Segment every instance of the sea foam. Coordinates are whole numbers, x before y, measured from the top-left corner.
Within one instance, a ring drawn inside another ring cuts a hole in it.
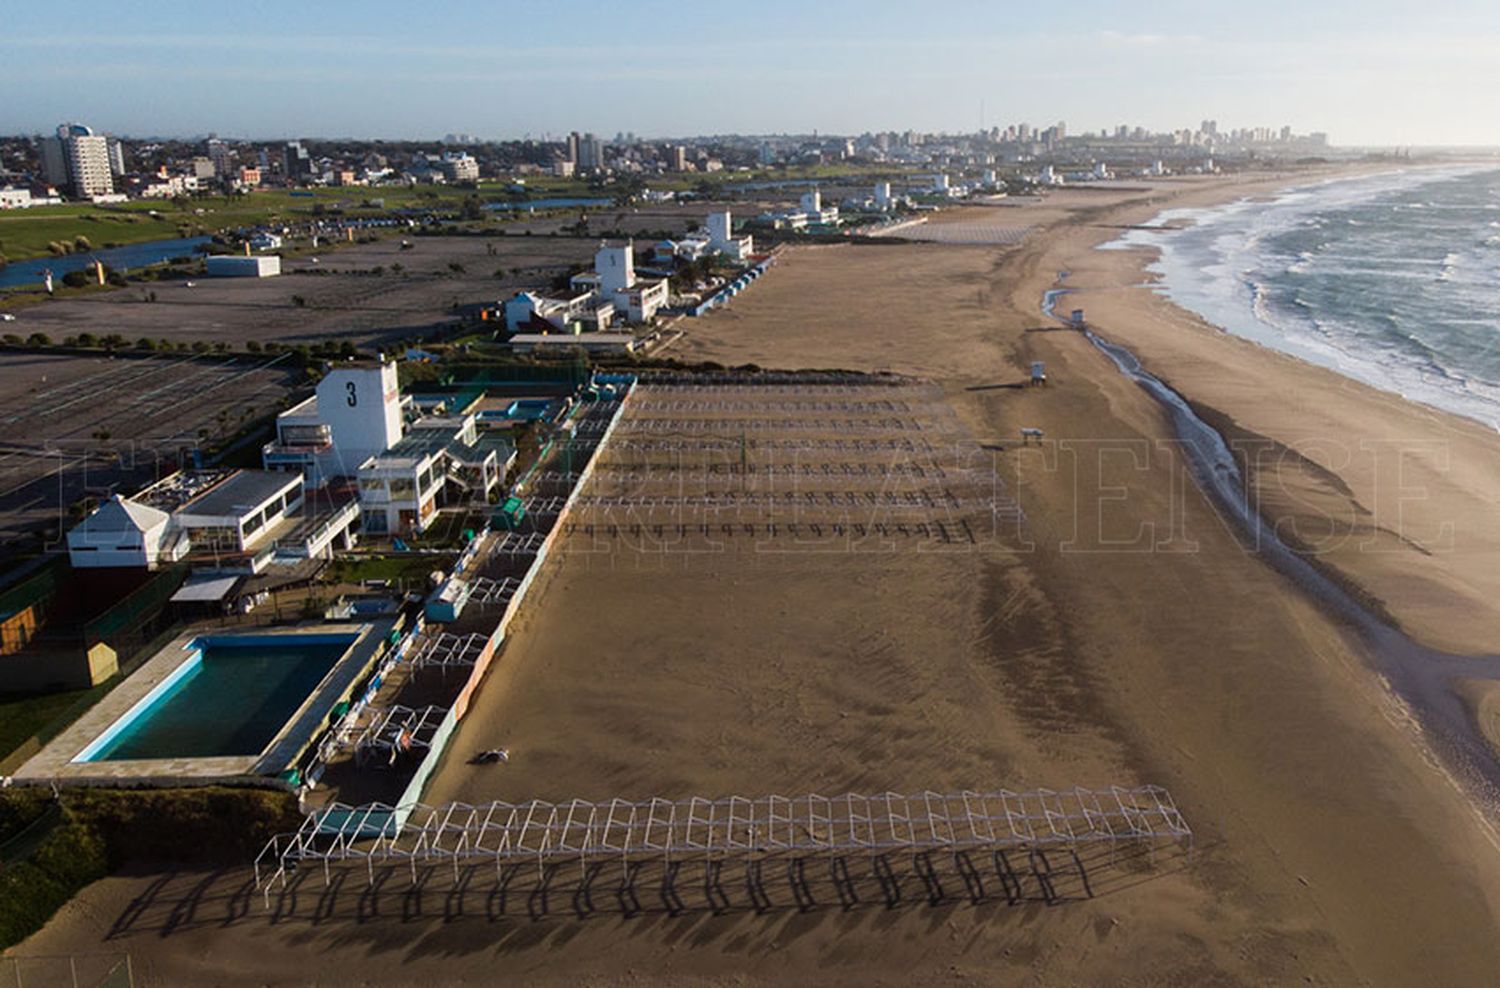
[[[1168,210],[1157,221],[1180,229],[1129,233],[1106,248],[1153,247],[1158,253],[1148,269],[1157,276],[1154,289],[1228,331],[1400,395],[1500,428],[1500,280],[1492,249],[1500,244],[1489,210],[1500,196],[1500,169],[1491,164],[1402,170],[1299,187],[1267,201],[1242,200],[1211,208]]]

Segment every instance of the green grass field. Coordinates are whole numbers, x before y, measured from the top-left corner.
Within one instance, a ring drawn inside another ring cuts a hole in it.
[[[434,570],[446,571],[453,561],[455,555],[394,554],[377,558],[345,559],[337,560],[327,571],[328,578],[337,582],[357,583],[366,580],[388,580],[399,585],[421,586]]]
[[[309,190],[312,194],[294,196],[283,190],[258,191],[243,195],[193,198],[179,205],[171,201],[145,200],[109,205],[64,204],[0,213],[0,253],[12,261],[48,256],[51,242],[73,243],[78,236],[86,237],[93,248],[213,233],[230,228],[281,222],[305,222],[317,215],[369,217],[394,209],[427,205],[450,209],[473,191],[439,186],[388,189],[336,188]],[[373,200],[383,200],[383,208],[368,204]]]
[[[92,249],[163,239],[211,234],[230,228],[267,224],[304,222],[318,216],[373,217],[392,210],[427,207],[450,211],[477,190],[439,185],[421,185],[410,187],[317,188],[294,195],[286,190],[262,190],[241,195],[200,197],[184,201],[142,200],[110,205],[68,204],[0,212],[0,255],[13,262],[48,256],[53,243],[72,245],[82,236]],[[646,186],[659,190],[688,191],[703,185],[729,193],[739,183],[786,180],[870,178],[900,174],[890,166],[838,164],[759,170],[749,172],[685,173],[651,178]],[[506,201],[518,198],[597,197],[610,195],[611,187],[593,188],[584,179],[527,176],[524,193],[518,193],[509,181],[480,182],[476,194],[485,201]]]
[[[31,696],[0,696],[0,760],[4,759],[23,743],[49,724],[91,690],[79,690]]]

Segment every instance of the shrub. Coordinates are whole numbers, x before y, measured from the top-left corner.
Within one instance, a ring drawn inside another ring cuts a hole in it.
[[[31,789],[17,788],[0,793],[0,844],[3,844],[25,829],[44,813],[52,801],[50,793],[43,789]]]
[[[18,836],[34,825],[53,828],[30,851],[0,868],[0,949],[13,945],[37,930],[78,891],[130,860],[219,864],[240,863],[255,855],[272,835],[293,829],[300,823],[295,797],[283,791],[228,788],[195,789],[89,790],[67,792],[55,823],[43,819],[53,805],[50,792],[40,789],[19,789],[0,793],[0,841]]]
[[[254,857],[274,834],[294,830],[303,821],[297,810],[295,795],[282,791],[247,788],[205,787],[200,788],[131,790],[89,789],[67,794],[67,815],[105,837],[109,863],[112,867],[131,860],[240,864]]]
[[[53,913],[86,885],[104,876],[109,868],[104,841],[94,829],[69,819],[64,812],[62,820],[43,836],[27,858],[6,864],[0,872],[0,949],[15,944],[41,927]],[[51,804],[50,793],[42,791],[40,801],[36,793],[7,793],[0,803],[0,817],[6,818],[6,829],[14,829],[18,821],[23,828],[35,822],[43,828],[49,824],[41,819]]]
[[[85,271],[79,270],[67,272],[61,280],[66,287],[79,288],[86,286],[90,280],[89,276]]]

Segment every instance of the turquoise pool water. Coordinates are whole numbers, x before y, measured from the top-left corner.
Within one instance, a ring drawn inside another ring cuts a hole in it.
[[[73,760],[81,762],[194,757],[250,756],[261,753],[353,643],[356,636],[278,635],[274,636],[214,636],[195,639],[191,646],[195,653]]]

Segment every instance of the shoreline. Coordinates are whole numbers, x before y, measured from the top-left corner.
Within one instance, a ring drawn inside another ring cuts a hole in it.
[[[1382,364],[1379,349],[1356,337],[1340,343],[1323,343],[1304,332],[1281,334],[1237,300],[1243,289],[1260,290],[1259,282],[1234,280],[1235,293],[1204,296],[1205,284],[1186,276],[1195,265],[1184,255],[1138,234],[1195,228],[1206,222],[1211,230],[1218,216],[1233,216],[1243,203],[1287,203],[1328,193],[1339,194],[1347,184],[1381,181],[1378,187],[1365,187],[1373,195],[1422,188],[1435,181],[1491,175],[1500,170],[1500,162],[1472,161],[1422,165],[1333,176],[1310,182],[1293,182],[1266,194],[1165,209],[1146,223],[1126,226],[1120,236],[1099,245],[1100,251],[1145,251],[1152,256],[1141,265],[1141,282],[1169,303],[1234,336],[1438,412],[1469,420],[1499,432],[1496,408],[1489,404],[1473,405],[1483,397],[1410,380],[1414,367],[1404,363]],[[1461,381],[1480,377],[1466,368],[1437,365],[1442,373]],[[1222,288],[1217,278],[1212,285]]]
[[[1099,250],[1114,238],[1107,230],[1089,229],[1071,237],[1061,230],[1057,270],[1070,272],[1062,286],[1079,300],[1091,328],[1131,351],[1147,369],[1191,403],[1221,416],[1262,512],[1272,524],[1287,527],[1325,563],[1368,593],[1405,631],[1429,647],[1460,654],[1488,654],[1500,634],[1500,574],[1485,572],[1500,544],[1491,521],[1497,520],[1485,492],[1500,487],[1500,435],[1478,421],[1385,391],[1328,368],[1230,333],[1157,291],[1146,270],[1156,252],[1149,248]],[[1223,183],[1190,203],[1122,204],[1116,212],[1160,214],[1168,210],[1236,201],[1268,187],[1285,188],[1309,185],[1304,175],[1256,182],[1252,192],[1239,183]]]
[[[1089,296],[1095,315],[1099,293],[1137,296],[1134,300],[1105,297],[1101,329],[1106,339],[1088,335],[1107,355],[1111,344],[1129,353],[1231,449],[1247,495],[1243,509],[1229,506],[1198,482],[1201,491],[1232,516],[1253,511],[1253,520],[1237,519],[1241,527],[1268,530],[1276,548],[1266,561],[1319,603],[1337,621],[1350,623],[1367,651],[1370,666],[1421,725],[1421,732],[1458,776],[1455,781],[1485,815],[1500,804],[1500,735],[1494,711],[1500,704],[1500,665],[1486,646],[1497,614],[1482,586],[1447,602],[1430,593],[1412,603],[1384,589],[1396,585],[1414,553],[1433,574],[1461,584],[1476,575],[1474,566],[1427,548],[1395,529],[1396,545],[1383,552],[1326,550],[1317,537],[1301,538],[1299,523],[1316,491],[1325,515],[1339,497],[1371,518],[1367,530],[1380,534],[1379,473],[1334,463],[1315,454],[1328,438],[1315,427],[1275,428],[1287,418],[1265,412],[1277,393],[1273,385],[1259,402],[1242,394],[1225,394],[1190,364],[1203,358],[1182,340],[1190,339],[1200,350],[1221,341],[1220,367],[1232,353],[1235,371],[1252,378],[1280,375],[1289,361],[1312,386],[1337,400],[1351,396],[1368,407],[1372,391],[1400,424],[1401,441],[1416,447],[1433,442],[1411,432],[1418,425],[1434,427],[1444,448],[1459,437],[1467,450],[1486,446],[1500,454],[1500,439],[1485,423],[1396,393],[1217,326],[1169,297],[1149,270],[1160,251],[1148,245],[1114,246],[1119,237],[1099,236],[1084,248],[1092,255],[1117,254],[1129,261],[1109,265],[1113,279],[1089,278],[1076,285],[1070,267],[1042,297],[1043,314],[1058,319],[1046,307],[1065,294]],[[1452,556],[1458,555],[1460,525],[1472,531],[1486,528],[1484,510],[1457,511],[1452,497],[1419,505],[1418,524],[1443,515],[1453,527]],[[1159,224],[1164,213],[1185,208],[1205,209],[1253,198],[1252,194],[1225,194],[1213,202],[1159,207],[1143,225]],[[1296,578],[1278,553],[1309,569],[1346,600],[1340,601]],[[1444,483],[1446,471],[1424,462],[1421,489]],[[1148,319],[1176,327],[1178,338],[1168,341],[1142,327]],[[1338,180],[1292,181],[1278,187],[1275,194]],[[1463,625],[1476,616],[1481,622],[1476,635]],[[1485,459],[1465,456],[1471,472]],[[1363,504],[1362,492],[1375,492],[1371,508]],[[1470,487],[1467,501],[1483,502]],[[1257,428],[1257,415],[1274,424]],[[1351,621],[1351,607],[1365,618]],[[1265,557],[1264,542],[1252,551]],[[1500,468],[1490,473],[1500,483]]]
[[[1348,627],[1364,647],[1371,666],[1420,727],[1423,740],[1444,755],[1457,788],[1477,803],[1483,817],[1500,806],[1500,681],[1494,670],[1480,668],[1488,656],[1461,656],[1428,648],[1415,641],[1378,599],[1344,574],[1324,565],[1301,546],[1274,531],[1275,519],[1266,517],[1248,500],[1242,473],[1245,464],[1230,449],[1229,429],[1211,420],[1218,417],[1212,408],[1201,407],[1148,372],[1128,349],[1084,329],[1085,338],[1110,359],[1120,373],[1149,393],[1171,420],[1173,429],[1185,452],[1196,488],[1239,532],[1249,551],[1286,579],[1333,620]],[[1042,296],[1042,315],[1068,325],[1055,311],[1057,301],[1069,294],[1067,289],[1050,289]]]

